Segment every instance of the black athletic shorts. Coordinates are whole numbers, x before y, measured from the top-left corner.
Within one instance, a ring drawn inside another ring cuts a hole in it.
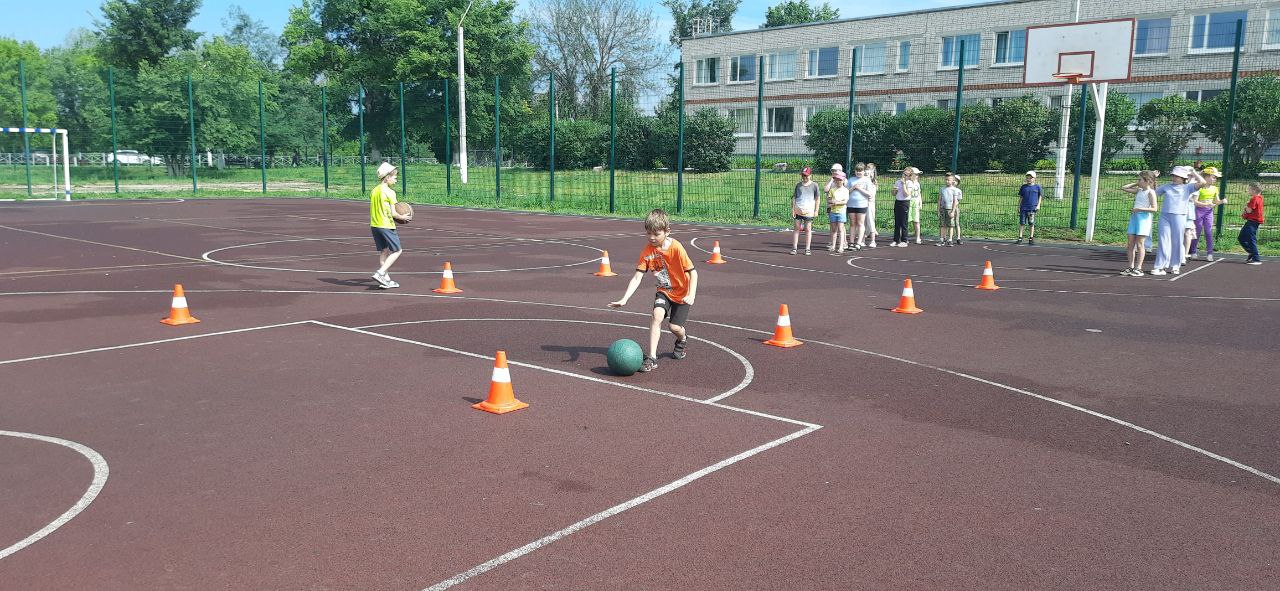
[[[660,308],[664,310],[667,319],[670,324],[674,324],[678,326],[683,326],[687,320],[691,306],[690,304],[675,303],[664,292],[656,292],[655,297],[654,308]]]

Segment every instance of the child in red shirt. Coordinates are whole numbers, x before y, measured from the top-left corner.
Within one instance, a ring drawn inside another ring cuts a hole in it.
[[[697,273],[690,258],[681,244],[669,236],[670,230],[668,215],[661,209],[656,209],[648,214],[644,223],[648,241],[637,263],[636,271],[622,299],[609,304],[613,309],[624,306],[637,289],[648,271],[653,271],[657,284],[648,347],[640,371],[647,372],[657,368],[657,346],[660,338],[662,320],[666,318],[671,331],[677,338],[674,345],[673,358],[682,359],[686,356],[687,334],[684,325],[696,297],[697,285]]]
[[[1262,265],[1257,245],[1257,230],[1264,221],[1264,208],[1261,185],[1256,182],[1250,182],[1249,187],[1251,196],[1244,208],[1243,217],[1245,221],[1237,239],[1248,255],[1246,264],[1253,265]]]

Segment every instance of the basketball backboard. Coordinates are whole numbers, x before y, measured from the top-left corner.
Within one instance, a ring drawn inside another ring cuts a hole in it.
[[[1024,83],[1029,85],[1077,83],[1082,80],[1090,82],[1121,82],[1130,79],[1135,29],[1135,19],[1112,19],[1087,22],[1034,26],[1027,29],[1024,71]]]

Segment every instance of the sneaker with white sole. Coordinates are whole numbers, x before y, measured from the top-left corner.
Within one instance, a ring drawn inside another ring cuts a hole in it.
[[[877,245],[875,241],[873,240],[866,246],[869,248],[877,248]]]
[[[915,242],[917,245],[921,245],[922,243],[921,239],[917,238]]]
[[[1259,260],[1255,259],[1254,260],[1250,260],[1245,263],[1245,264],[1249,265],[1253,265],[1255,266],[1260,265],[1263,263]]]
[[[648,372],[653,370],[657,368],[658,364],[656,359],[651,357],[646,356],[643,360],[640,368],[639,369],[640,372]]]
[[[1127,268],[1118,273],[1120,274],[1118,275],[1127,276],[1131,276],[1132,274],[1133,269],[1129,268]]]
[[[375,272],[371,277],[383,288],[389,288],[392,282],[387,274],[380,272]]]
[[[902,242],[896,245],[900,248],[905,248],[908,246],[908,242]]]
[[[1208,254],[1206,258],[1206,259],[1208,262],[1212,262],[1215,260],[1213,255],[1212,254]]]
[[[1144,272],[1140,268],[1136,268],[1131,271],[1131,276],[1138,277],[1144,276]]]
[[[1174,267],[1169,271],[1174,275],[1179,275],[1180,273],[1180,267]]]
[[[1151,275],[1156,276],[1163,276],[1167,274],[1165,270],[1164,269],[1160,269],[1156,268],[1158,269],[1153,269],[1150,273]]]

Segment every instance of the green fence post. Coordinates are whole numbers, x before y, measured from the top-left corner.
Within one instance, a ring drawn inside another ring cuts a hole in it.
[[[856,97],[856,84],[859,65],[859,51],[856,46],[852,51],[852,55],[847,120],[846,156],[844,164],[850,172],[852,169],[852,163],[854,115],[856,107],[855,101]]]
[[[757,59],[757,115],[755,140],[756,138],[756,151],[753,198],[753,218],[759,218],[760,202],[760,193],[762,146],[763,112],[763,89],[764,67],[764,56],[760,55]]]
[[[260,161],[262,188],[263,195],[267,193],[267,177],[265,155],[265,114],[263,90],[263,83],[260,79],[258,87],[260,126]]]
[[[366,184],[366,151],[364,129],[364,109],[365,89],[361,82],[358,87],[358,125],[360,156],[361,188],[361,196],[368,194]]]
[[[495,106],[494,108],[495,118],[495,193],[496,207],[501,207],[501,152],[500,129],[500,106],[501,102],[500,85],[500,76],[495,76]]]
[[[554,204],[555,194],[555,126],[556,105],[555,96],[554,74],[549,74],[549,159],[548,163],[549,167],[549,203]]]
[[[1074,175],[1070,219],[1070,229],[1077,229],[1077,221],[1080,181],[1082,171],[1084,146],[1088,113],[1088,104],[1089,100],[1088,83],[1080,84],[1081,93],[1078,131],[1077,150]]]
[[[321,154],[324,179],[324,189],[327,196],[329,191],[329,155],[327,115],[327,84],[322,89],[322,156]]]
[[[444,101],[444,128],[445,150],[446,195],[451,195],[451,176],[452,158],[450,114],[449,99],[449,81],[445,78],[443,87]]]
[[[114,192],[119,194],[119,172],[118,151],[117,124],[116,105],[114,87],[114,72],[113,67],[108,66],[108,73],[109,94],[111,106],[111,122],[112,144],[113,150],[112,154],[114,183]]]
[[[676,165],[677,173],[677,194],[676,209],[677,213],[681,213],[683,208],[683,184],[684,154],[685,108],[684,85],[685,68],[683,62],[679,62],[679,97],[678,110],[678,139]]]
[[[611,68],[610,111],[610,136],[609,173],[609,212],[614,213],[616,209],[615,204],[615,198],[616,136],[616,68]]]
[[[1239,72],[1239,63],[1243,38],[1243,20],[1237,20],[1236,27],[1232,74],[1229,98],[1229,106],[1227,126],[1224,139],[1223,156],[1223,167],[1219,193],[1221,198],[1226,198],[1227,194],[1228,180],[1231,169],[1231,156],[1234,122],[1237,102],[1237,87]],[[1221,203],[1218,207],[1215,232],[1215,237],[1220,239],[1221,235],[1225,205]]]
[[[27,132],[28,124],[28,116],[26,96],[25,60],[19,60],[20,87],[22,118],[22,128],[21,135],[23,140],[24,162],[26,174],[27,196],[32,197],[32,185],[30,165],[31,158],[30,153],[29,136]]]
[[[407,194],[407,169],[406,164],[407,142],[407,137],[405,123],[404,92],[404,83],[400,81],[399,86],[400,127],[401,143],[401,162],[399,174],[401,182],[401,194]]]
[[[951,172],[955,173],[958,172],[958,161],[960,145],[960,130],[962,114],[964,77],[965,57],[965,41],[961,40],[959,44],[958,73],[955,104],[955,110],[953,144],[951,167]]]
[[[192,80],[190,73],[187,77],[187,85],[189,104],[189,125],[190,135],[191,157],[190,168],[191,166],[193,194],[198,193],[198,163],[196,149],[196,140],[194,120],[194,104]]]

